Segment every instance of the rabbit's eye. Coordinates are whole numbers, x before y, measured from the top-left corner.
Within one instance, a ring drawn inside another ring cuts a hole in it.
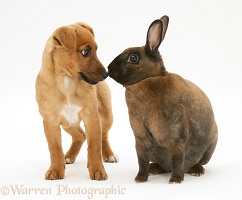
[[[131,54],[128,59],[127,62],[133,63],[137,63],[139,60],[139,56],[135,54]]]

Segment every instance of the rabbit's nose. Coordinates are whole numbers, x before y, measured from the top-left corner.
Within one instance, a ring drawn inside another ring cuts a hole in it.
[[[114,64],[113,66],[111,62],[108,66],[108,70],[109,70],[114,68]]]
[[[120,61],[119,56],[117,56],[108,66],[108,70],[113,69],[117,66],[119,66],[121,63],[121,59]]]

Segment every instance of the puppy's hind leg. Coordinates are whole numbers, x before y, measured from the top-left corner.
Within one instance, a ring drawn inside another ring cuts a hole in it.
[[[78,126],[66,128],[63,129],[72,136],[72,143],[70,148],[65,155],[65,158],[66,164],[70,164],[74,163],[79,152],[86,138],[85,135],[84,131],[81,128],[79,124]]]
[[[97,85],[98,89],[97,91],[98,103],[98,113],[100,118],[102,131],[102,157],[104,162],[108,162],[113,163],[118,162],[119,159],[118,159],[117,155],[114,154],[110,146],[110,145],[108,137],[108,133],[112,125],[113,121],[112,109],[111,100],[111,94],[109,89],[106,83],[104,82],[101,83]]]
[[[102,109],[98,111],[101,119],[102,129],[102,154],[103,160],[104,162],[108,162],[113,163],[118,162],[118,156],[114,154],[110,146],[109,140],[108,137],[108,133],[112,125],[113,120],[113,116],[112,115],[111,110],[106,109]]]

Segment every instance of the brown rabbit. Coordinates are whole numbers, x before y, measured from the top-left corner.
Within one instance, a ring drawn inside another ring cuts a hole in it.
[[[156,174],[168,172],[172,172],[169,183],[181,183],[184,179],[184,173],[188,173],[192,175],[199,176],[204,175],[205,169],[201,166],[208,163],[215,149],[217,142],[218,133],[213,111],[210,101],[202,90],[190,81],[186,80],[179,75],[167,72],[164,66],[162,58],[158,50],[159,45],[163,40],[168,26],[169,18],[164,16],[152,22],[148,30],[146,42],[146,46],[140,47],[128,48],[111,62],[108,67],[109,76],[126,88],[126,101],[128,108],[130,121],[136,140],[136,148],[139,166],[139,171],[135,179],[136,182],[143,182],[147,181],[149,174]]]

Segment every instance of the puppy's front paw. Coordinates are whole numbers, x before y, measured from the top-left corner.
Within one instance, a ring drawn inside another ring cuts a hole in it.
[[[91,179],[94,180],[106,180],[108,178],[107,174],[104,169],[98,169],[96,170],[89,170],[89,174]]]
[[[55,169],[50,168],[46,173],[45,175],[45,179],[48,180],[52,180],[63,179],[65,175],[65,170],[64,168],[62,169],[57,170]]]

